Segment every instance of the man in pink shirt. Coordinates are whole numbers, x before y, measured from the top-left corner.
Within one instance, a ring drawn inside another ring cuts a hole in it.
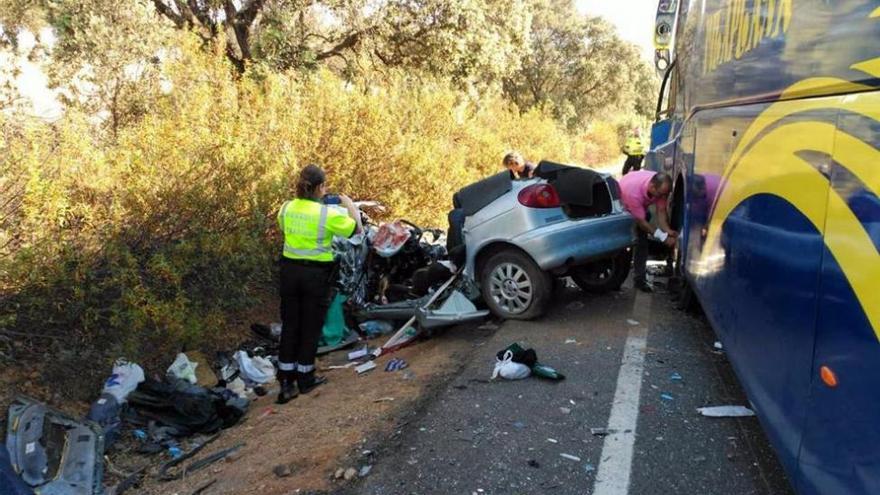
[[[633,255],[635,287],[645,292],[652,292],[652,287],[646,282],[646,265],[648,254],[648,235],[670,247],[674,247],[679,233],[669,227],[667,208],[667,199],[672,187],[672,181],[670,175],[644,170],[629,173],[620,180],[621,195],[624,208],[635,218],[637,226],[637,242]],[[654,229],[649,222],[649,215],[647,209],[651,204],[655,204],[660,228]]]

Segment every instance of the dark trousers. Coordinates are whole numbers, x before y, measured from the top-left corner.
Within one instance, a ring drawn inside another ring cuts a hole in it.
[[[644,156],[627,155],[627,157],[622,171],[622,175],[626,175],[629,171],[637,171],[641,169],[642,163]]]
[[[315,356],[330,302],[332,264],[312,264],[308,265],[282,260],[280,276],[280,309],[282,324],[279,358],[279,368],[283,371],[295,371],[289,366],[297,364],[296,371],[306,373],[314,371]]]
[[[634,282],[637,284],[646,282],[646,265],[648,257],[649,247],[649,243],[648,234],[636,225],[636,244],[633,250],[633,262]]]

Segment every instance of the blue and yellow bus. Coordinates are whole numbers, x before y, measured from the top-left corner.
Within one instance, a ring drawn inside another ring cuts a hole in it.
[[[647,167],[670,173],[675,179],[671,215],[683,233],[677,255],[679,271],[718,335],[749,398],[796,491],[801,494],[880,494],[880,177],[880,0],[661,0],[657,18],[657,66],[665,74]]]

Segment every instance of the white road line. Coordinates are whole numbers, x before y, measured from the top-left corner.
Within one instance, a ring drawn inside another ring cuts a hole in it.
[[[611,412],[607,429],[617,431],[605,437],[594,488],[593,495],[627,495],[629,487],[638,415],[646,346],[647,328],[643,320],[640,326],[630,328],[626,342]]]

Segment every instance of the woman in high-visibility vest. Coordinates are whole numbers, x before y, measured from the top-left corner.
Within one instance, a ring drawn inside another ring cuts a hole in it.
[[[308,165],[301,170],[296,189],[296,199],[284,203],[278,214],[279,226],[284,238],[280,274],[280,288],[282,329],[279,356],[279,372],[280,390],[277,402],[284,405],[300,393],[307,393],[327,380],[315,375],[315,356],[331,297],[333,266],[332,240],[334,236],[349,237],[362,230],[359,212],[348,197],[340,196],[343,208],[322,204],[322,199],[326,193],[326,178],[322,169],[316,165]]]

